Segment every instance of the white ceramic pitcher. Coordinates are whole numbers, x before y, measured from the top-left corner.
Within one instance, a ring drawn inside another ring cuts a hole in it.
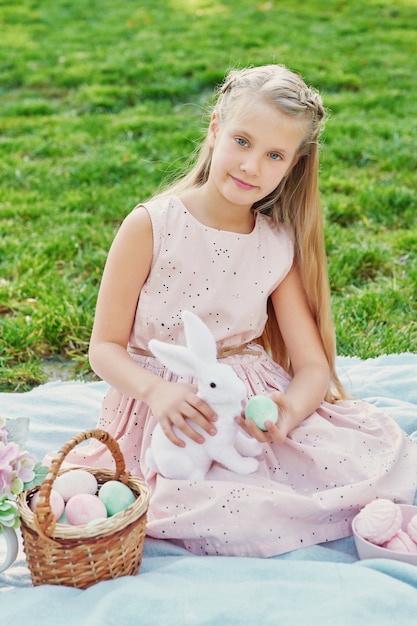
[[[16,532],[13,528],[2,526],[0,534],[0,542],[5,541],[6,545],[6,554],[5,558],[2,563],[0,560],[0,573],[5,571],[15,560],[17,556],[18,552],[18,540]]]

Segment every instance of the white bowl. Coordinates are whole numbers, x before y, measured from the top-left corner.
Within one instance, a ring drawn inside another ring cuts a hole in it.
[[[388,549],[374,544],[364,539],[357,534],[355,524],[357,515],[352,521],[352,529],[356,547],[360,560],[369,559],[382,558],[396,560],[415,565],[417,565],[417,554],[413,554],[403,553]],[[407,525],[411,518],[417,514],[417,506],[411,505],[399,505],[402,512],[403,519],[402,524],[402,529],[406,532]]]

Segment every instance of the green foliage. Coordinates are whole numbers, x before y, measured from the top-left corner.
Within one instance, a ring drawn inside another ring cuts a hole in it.
[[[339,353],[363,357],[417,349],[416,261],[417,253],[416,200],[417,157],[415,147],[417,108],[414,88],[417,65],[415,30],[417,6],[408,0],[369,0],[365,3],[355,0],[304,1],[172,0],[134,2],[130,0],[53,0],[43,2],[2,0],[0,4],[0,381],[0,389],[23,390],[46,380],[41,361],[49,356],[72,357],[80,375],[89,371],[86,356],[97,290],[108,247],[122,219],[136,203],[151,194],[166,177],[182,167],[199,139],[214,88],[230,66],[279,62],[288,65],[320,89],[330,113],[323,139],[321,182],[331,282]]]

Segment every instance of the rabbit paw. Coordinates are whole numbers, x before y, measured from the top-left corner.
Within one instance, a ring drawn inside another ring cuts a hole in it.
[[[249,457],[247,457],[243,459],[245,463],[244,467],[244,471],[240,471],[241,474],[250,474],[254,473],[258,469],[259,463],[257,459]]]
[[[254,473],[258,469],[259,463],[257,459],[250,457],[246,457],[240,456],[236,451],[236,455],[231,455],[225,460],[221,461],[224,466],[228,469],[242,475],[246,475]]]
[[[164,478],[181,480],[184,479],[188,479],[192,474],[194,470],[193,464],[187,456],[178,454],[177,451],[170,453],[170,451],[165,451],[159,454],[156,459],[157,473],[161,474]]]
[[[242,432],[238,432],[235,443],[235,447],[241,455],[251,457],[260,455],[263,449],[263,444],[259,442],[255,439],[251,437],[245,436]]]

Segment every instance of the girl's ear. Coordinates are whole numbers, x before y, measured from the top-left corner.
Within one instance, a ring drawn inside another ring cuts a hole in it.
[[[210,122],[208,132],[208,139],[210,148],[214,147],[215,142],[219,128],[218,116],[216,111],[213,111]]]

